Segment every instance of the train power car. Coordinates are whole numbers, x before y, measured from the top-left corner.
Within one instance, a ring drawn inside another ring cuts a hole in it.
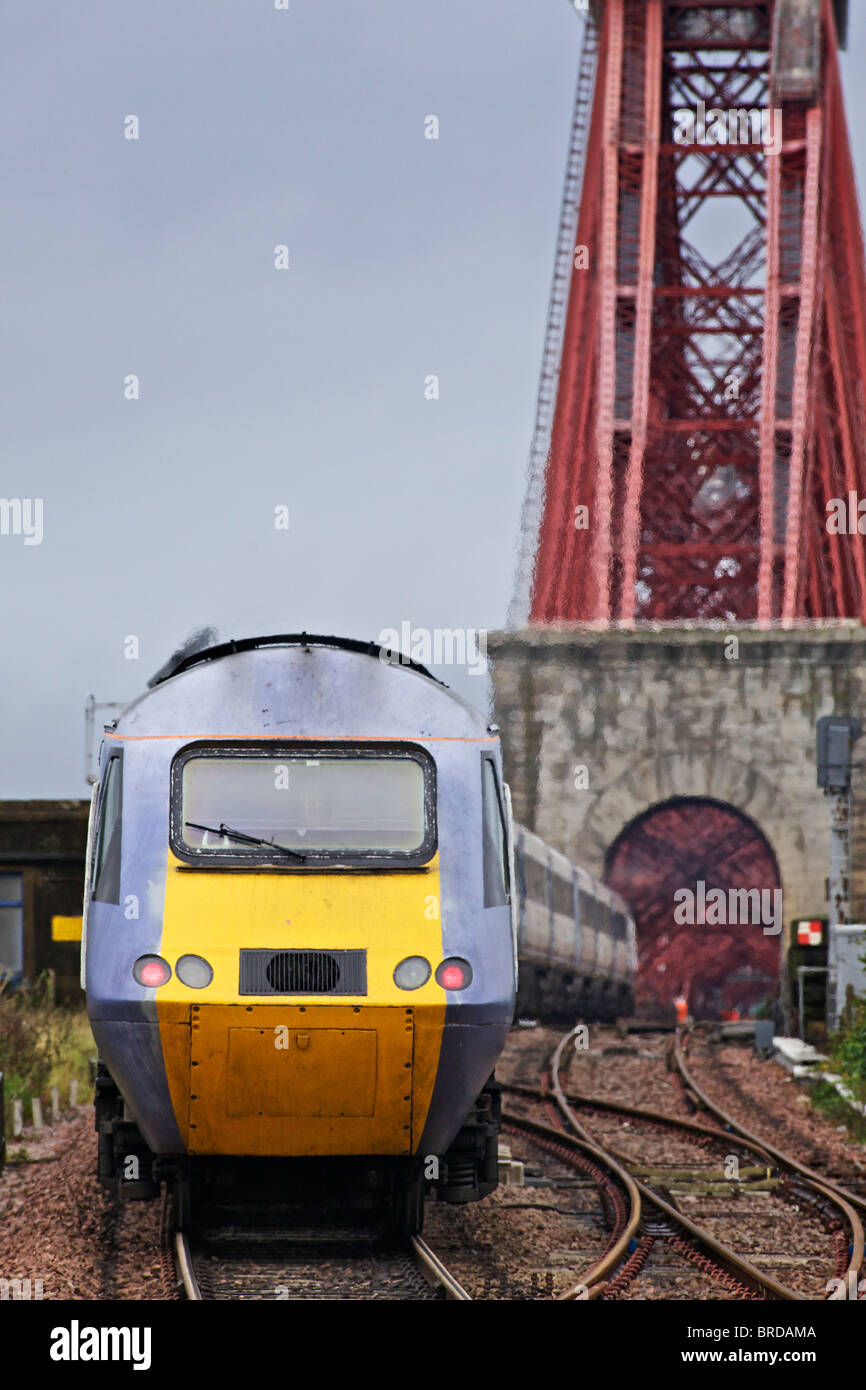
[[[519,979],[517,1012],[557,1020],[609,1021],[634,1012],[633,986],[637,967],[635,922],[626,901],[529,831],[515,827],[515,857],[518,922]]]
[[[182,656],[106,730],[90,822],[81,976],[99,1056],[96,1106],[100,1179],[125,1197],[153,1198],[168,1181],[183,1221],[202,1203],[228,1202],[244,1188],[276,1199],[326,1189],[383,1209],[404,1232],[420,1228],[425,1190],[448,1202],[480,1199],[496,1186],[500,1102],[492,1074],[513,1018],[517,967],[511,895],[511,818],[495,727],[418,665],[362,642],[303,634],[243,640]]]

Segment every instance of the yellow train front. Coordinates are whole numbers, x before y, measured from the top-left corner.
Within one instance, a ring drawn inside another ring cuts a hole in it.
[[[81,974],[100,1057],[96,1096],[100,1180],[127,1197],[155,1197],[163,1180],[203,1201],[255,1193],[270,1203],[329,1199],[389,1207],[403,1229],[419,1228],[425,1190],[447,1201],[472,1201],[495,1188],[499,1100],[492,1074],[513,1015],[516,965],[511,890],[511,818],[496,734],[476,711],[416,665],[365,643],[303,635],[245,640],[183,656],[105,732],[91,823]]]

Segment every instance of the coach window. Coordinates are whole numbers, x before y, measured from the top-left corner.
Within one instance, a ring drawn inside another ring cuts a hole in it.
[[[120,904],[121,820],[121,757],[115,754],[108,762],[99,809],[94,857],[92,899],[99,901]]]
[[[547,864],[541,862],[532,855],[526,854],[524,858],[524,869],[527,897],[531,902],[541,905],[547,911],[550,905],[550,872]]]
[[[528,896],[525,866],[526,858],[522,843],[518,840],[517,851],[515,859],[516,882],[521,912],[525,906]]]
[[[578,893],[579,903],[579,916],[581,924],[597,931],[598,927],[598,921],[596,912],[597,902],[589,893],[582,889]]]
[[[510,890],[508,870],[507,843],[503,813],[494,765],[491,759],[484,757],[482,761],[483,826],[483,863],[484,907],[502,906],[508,903]]]
[[[572,919],[575,917],[573,887],[571,877],[561,877],[558,872],[553,878],[553,904],[554,912]]]

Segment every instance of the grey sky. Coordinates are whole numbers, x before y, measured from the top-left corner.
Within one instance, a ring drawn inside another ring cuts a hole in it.
[[[6,10],[0,100],[5,151],[0,247],[4,272],[2,355],[3,496],[44,498],[44,543],[0,536],[0,599],[4,660],[0,797],[83,796],[83,699],[131,699],[190,628],[210,621],[224,637],[302,628],[375,638],[384,627],[497,627],[505,620],[533,414],[581,27],[565,0],[368,0],[364,5],[294,0],[287,14],[267,0],[92,0],[80,8],[56,1]],[[846,71],[851,128],[861,188],[866,184],[865,12],[854,3]],[[463,676],[453,682],[483,706],[487,681]],[[291,270],[273,270],[275,244],[289,244]],[[141,400],[123,399],[126,374],[140,376]],[[140,117],[141,140],[123,139],[123,118]],[[290,531],[273,528],[276,505],[291,507]],[[440,140],[424,140],[424,116],[440,117]],[[426,374],[440,376],[440,400],[424,400]],[[140,660],[124,660],[125,636],[140,638]]]

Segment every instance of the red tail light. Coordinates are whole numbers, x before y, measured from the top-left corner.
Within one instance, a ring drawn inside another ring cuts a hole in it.
[[[450,991],[457,991],[465,989],[471,982],[473,977],[471,965],[465,959],[453,957],[442,961],[435,973],[436,982],[443,988]]]
[[[135,979],[140,985],[149,988],[155,988],[164,985],[171,977],[171,967],[164,959],[156,955],[145,955],[136,960],[132,972]]]

